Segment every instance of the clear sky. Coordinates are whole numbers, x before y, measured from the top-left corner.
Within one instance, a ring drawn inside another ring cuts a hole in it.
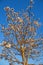
[[[2,24],[6,24],[7,25],[6,21],[5,10],[4,12],[4,7],[8,6],[15,9],[15,11],[21,11],[19,10],[24,9],[24,11],[29,4],[29,0],[0,0],[0,23]],[[35,16],[36,18],[40,18],[40,21],[39,22],[43,24],[43,0],[34,0],[35,4],[34,5],[34,10]],[[0,61],[0,65],[9,65],[8,62],[3,59],[4,60]],[[2,42],[3,38],[4,38],[2,34],[0,32],[0,44]],[[42,25],[38,33],[42,33],[41,32],[43,33],[43,27]],[[34,62],[31,60],[30,59],[30,63],[36,63]],[[36,62],[37,63],[42,63],[43,60],[39,61],[41,62]],[[36,65],[37,65],[38,64],[36,64]]]

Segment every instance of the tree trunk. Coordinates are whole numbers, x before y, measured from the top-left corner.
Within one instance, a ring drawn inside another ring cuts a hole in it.
[[[27,60],[23,62],[25,63],[22,65],[28,65],[28,61]]]

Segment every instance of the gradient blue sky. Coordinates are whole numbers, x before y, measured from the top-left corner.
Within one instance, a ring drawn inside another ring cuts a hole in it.
[[[5,10],[4,12],[4,7],[8,6],[15,9],[15,11],[21,11],[19,10],[24,9],[24,11],[29,4],[29,0],[0,0],[0,23],[2,24],[6,24],[7,25],[6,21]],[[38,18],[40,18],[40,21],[39,22],[43,24],[43,0],[34,0],[35,3],[34,6],[35,17]],[[4,60],[0,61],[0,65],[9,65],[8,62],[3,59]],[[2,42],[3,38],[4,38],[2,34],[0,32],[0,44]],[[40,28],[38,33],[42,33],[41,32],[43,33],[43,26],[40,27],[42,28]],[[35,62],[36,61],[33,62],[32,60],[28,60],[31,62],[29,63],[35,63]],[[39,61],[41,62],[36,62],[37,63],[43,63],[42,62],[43,60]],[[37,65],[39,64],[35,64]]]

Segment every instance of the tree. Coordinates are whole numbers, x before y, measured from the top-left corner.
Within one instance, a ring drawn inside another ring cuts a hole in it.
[[[15,12],[13,8],[7,7],[4,8],[5,12],[6,10],[7,22],[8,22],[7,27],[6,27],[2,25],[0,26],[2,27],[1,32],[2,32],[4,36],[4,40],[0,45],[3,49],[2,48],[2,53],[0,54],[0,58],[3,58],[4,56],[5,60],[8,60],[9,61],[9,65],[13,65],[14,64],[15,65],[16,62],[18,65],[20,64],[21,65],[30,65],[28,63],[28,59],[31,58],[37,60],[39,56],[41,56],[42,51],[41,53],[42,49],[43,50],[42,46],[43,46],[42,42],[43,44],[43,38],[42,34],[41,34],[37,36],[37,31],[40,26],[39,21],[38,23],[38,19],[34,19],[34,13],[32,12],[33,4],[33,0],[30,0],[30,4],[26,9],[25,11],[21,12]],[[17,59],[18,56],[22,59],[20,61],[18,57]]]

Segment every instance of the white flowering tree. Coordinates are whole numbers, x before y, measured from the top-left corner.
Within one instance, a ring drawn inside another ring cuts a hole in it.
[[[4,37],[4,39],[0,45],[3,49],[2,48],[2,53],[0,53],[0,58],[2,59],[4,56],[5,60],[8,60],[9,61],[9,65],[14,65],[12,64],[16,65],[16,64],[20,65],[18,64],[23,65],[30,65],[27,63],[29,63],[28,59],[31,58],[34,60],[34,59],[37,60],[38,58],[39,56],[40,58],[43,48],[42,49],[43,46],[42,41],[43,43],[43,36],[41,35],[37,35],[37,31],[40,26],[39,21],[38,23],[38,19],[34,19],[34,13],[32,12],[33,4],[33,0],[30,0],[30,4],[25,11],[21,12],[15,12],[13,8],[7,7],[4,8],[5,12],[6,10],[7,22],[8,22],[7,27],[6,27],[2,25],[1,24],[2,28],[1,32],[3,33]],[[19,58],[20,56],[20,60]]]

